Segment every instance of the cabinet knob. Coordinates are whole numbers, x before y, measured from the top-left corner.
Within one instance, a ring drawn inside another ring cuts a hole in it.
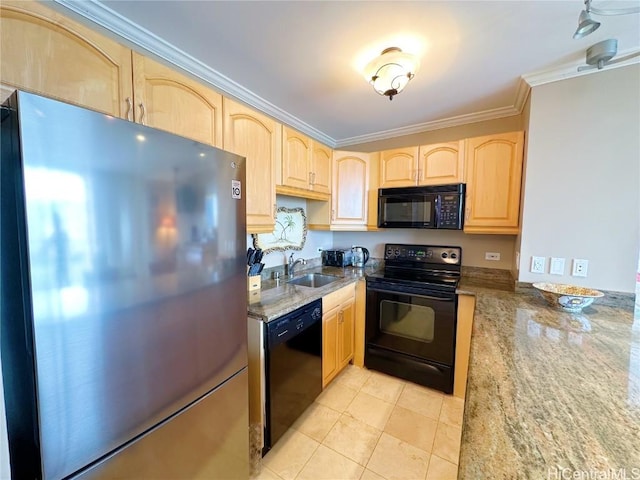
[[[275,221],[277,218],[277,205],[275,202],[273,205],[273,217]]]

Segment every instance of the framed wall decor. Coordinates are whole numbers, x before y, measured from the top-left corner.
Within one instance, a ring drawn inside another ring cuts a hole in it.
[[[295,208],[279,207],[276,213],[276,220],[274,232],[266,234],[253,234],[253,244],[255,248],[261,248],[264,254],[274,251],[302,250],[306,241],[307,229],[307,223],[304,209],[299,207]]]

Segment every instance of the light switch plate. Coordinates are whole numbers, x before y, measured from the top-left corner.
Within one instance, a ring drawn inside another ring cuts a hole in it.
[[[564,273],[565,263],[565,259],[563,258],[552,257],[551,259],[550,268],[550,272],[548,273],[555,275],[563,275]]]
[[[545,257],[532,256],[531,261],[531,266],[530,271],[533,273],[544,273],[545,269]]]

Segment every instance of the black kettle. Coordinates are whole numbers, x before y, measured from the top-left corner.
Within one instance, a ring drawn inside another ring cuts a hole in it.
[[[369,259],[369,252],[367,248],[360,246],[352,246],[352,265],[355,267],[363,267]]]

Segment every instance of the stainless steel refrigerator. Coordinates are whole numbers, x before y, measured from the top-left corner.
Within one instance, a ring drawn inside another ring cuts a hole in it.
[[[246,317],[245,158],[191,140],[120,119],[28,93],[15,92],[2,109],[0,179],[1,353],[12,478],[186,478],[228,479],[249,477]]]

